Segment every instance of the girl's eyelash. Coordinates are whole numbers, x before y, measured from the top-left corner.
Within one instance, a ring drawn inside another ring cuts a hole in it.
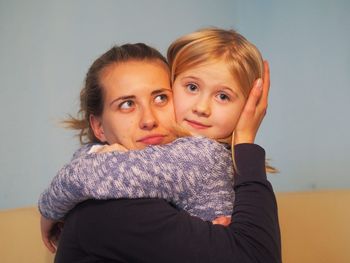
[[[187,86],[192,85],[198,87],[198,84],[193,82],[190,82],[185,84]]]
[[[222,95],[227,99],[231,98],[226,94],[222,93],[218,95],[222,96],[220,95]]]
[[[221,92],[216,95],[220,100],[228,101],[231,101],[231,96],[230,96],[227,94],[223,92]]]
[[[191,82],[190,83],[186,83],[185,86],[187,89],[190,89],[190,86],[195,87],[197,90],[198,88],[198,84]]]

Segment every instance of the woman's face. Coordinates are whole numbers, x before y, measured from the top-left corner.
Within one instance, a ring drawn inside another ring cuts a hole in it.
[[[173,104],[172,91],[170,86],[169,75],[166,66],[156,61],[152,62],[148,61],[130,61],[128,62],[111,65],[102,71],[101,78],[101,83],[103,87],[104,105],[102,116],[98,117],[94,116],[90,116],[90,121],[96,137],[103,142],[108,142],[109,144],[118,143],[129,149],[140,149],[152,144],[163,144],[168,143],[175,139],[172,128],[175,121]]]
[[[180,125],[188,130],[193,134],[200,135],[214,139],[229,140],[236,125],[245,103],[245,99],[237,82],[229,71],[226,62],[219,61],[214,63],[201,65],[192,68],[178,75],[173,84],[173,91],[176,120]]]

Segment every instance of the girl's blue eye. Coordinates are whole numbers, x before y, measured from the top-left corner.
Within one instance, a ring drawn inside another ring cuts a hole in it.
[[[168,100],[168,96],[165,94],[159,94],[161,95],[157,95],[154,100],[156,104],[165,104]]]
[[[119,105],[119,109],[123,110],[127,110],[131,109],[134,105],[135,104],[134,101],[130,100],[126,100],[128,101],[125,101],[120,104]]]
[[[196,92],[198,90],[198,86],[196,84],[190,83],[191,84],[187,84],[186,87],[188,91],[192,92]]]
[[[224,93],[219,93],[217,96],[218,99],[222,101],[229,101],[230,99],[230,97]]]

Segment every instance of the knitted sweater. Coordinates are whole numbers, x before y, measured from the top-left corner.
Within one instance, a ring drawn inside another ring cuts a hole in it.
[[[234,197],[233,186],[233,173],[231,152],[223,145],[213,140],[201,137],[182,137],[169,144],[150,146],[142,150],[132,150],[125,152],[88,153],[92,145],[84,146],[74,154],[72,161],[63,167],[54,178],[49,187],[41,195],[39,201],[39,209],[42,215],[48,218],[57,220],[63,218],[74,206],[83,201],[90,199],[146,198],[162,198],[172,203],[179,208],[184,209],[192,215],[197,216],[205,220],[212,220],[220,215],[230,216],[232,213]]]

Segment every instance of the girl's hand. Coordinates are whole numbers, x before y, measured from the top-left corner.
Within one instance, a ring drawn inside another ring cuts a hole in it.
[[[112,151],[124,152],[128,151],[125,147],[120,144],[116,143],[114,144],[108,145],[104,145],[99,148],[96,152],[99,153],[114,152]]]
[[[42,216],[41,217],[40,223],[41,229],[41,234],[43,242],[50,252],[55,253],[56,251],[59,239],[63,226],[63,222],[54,220],[48,219]]]
[[[231,222],[231,217],[227,216],[221,216],[217,218],[212,221],[213,224],[219,224],[224,226],[228,226]]]
[[[268,96],[270,85],[270,75],[268,62],[264,60],[264,74],[263,79],[257,79],[254,83],[254,85],[250,93],[246,103],[236,127],[233,135],[232,140],[233,145],[244,143],[254,143],[255,138],[260,125],[266,113],[267,108],[268,104]]]

